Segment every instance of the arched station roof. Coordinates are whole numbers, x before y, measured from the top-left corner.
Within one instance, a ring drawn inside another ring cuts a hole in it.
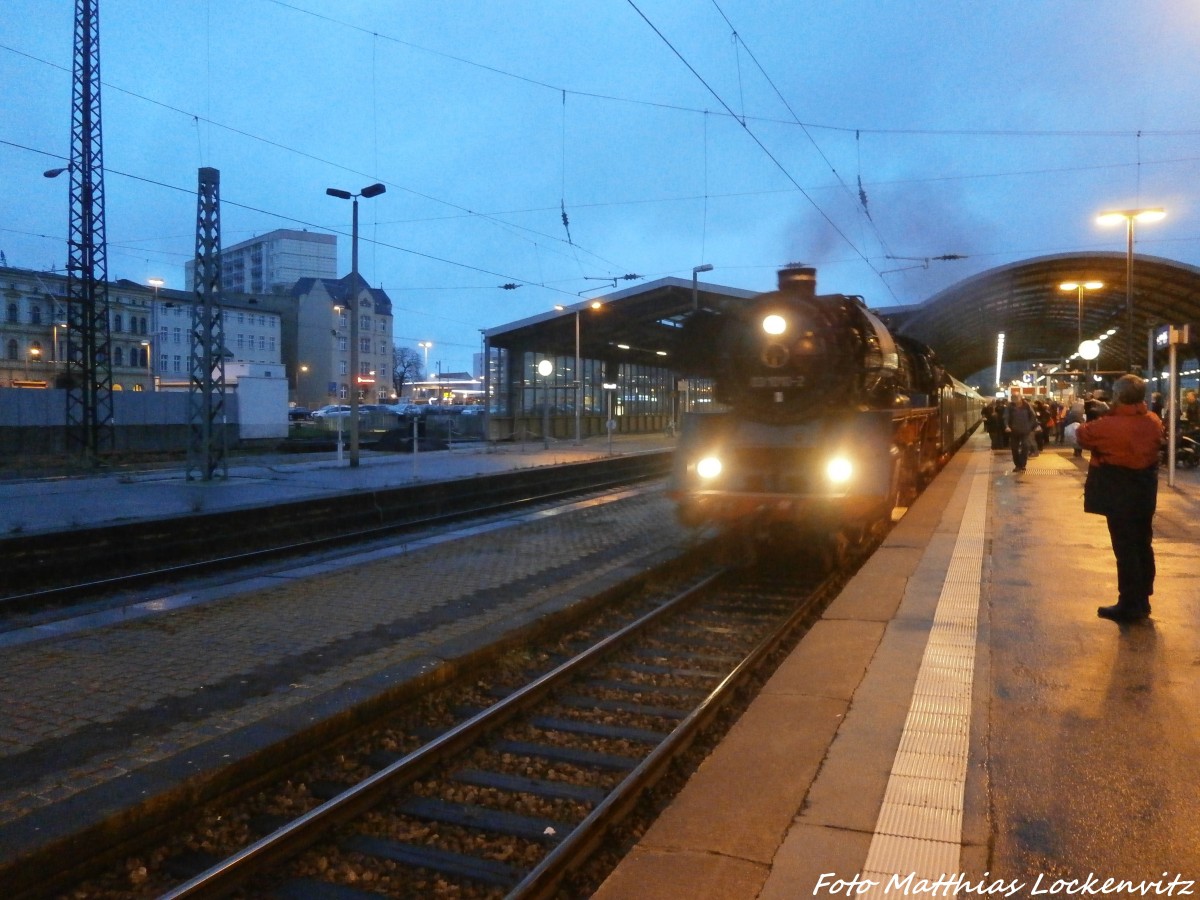
[[[1114,328],[1116,332],[1101,342],[1101,353],[1095,364],[1097,370],[1126,371],[1129,361],[1129,336],[1126,297],[1126,253],[1098,252],[1045,256],[995,268],[955,284],[918,305],[898,311],[880,310],[891,328],[929,344],[947,370],[964,379],[995,365],[998,333],[1005,333],[1004,359],[1062,363],[1077,351],[1080,331],[1084,340],[1095,339]],[[1149,329],[1164,324],[1200,323],[1200,268],[1157,257],[1135,255],[1133,265],[1133,365],[1145,366]],[[1100,280],[1105,287],[1080,293],[1060,289],[1060,283]]]

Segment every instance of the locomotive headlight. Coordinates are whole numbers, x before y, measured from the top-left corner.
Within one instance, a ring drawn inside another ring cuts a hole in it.
[[[838,484],[843,484],[849,481],[853,474],[853,466],[851,462],[847,457],[839,456],[831,459],[827,462],[825,470],[826,476],[831,483]]]
[[[699,460],[696,465],[696,471],[699,476],[704,479],[712,479],[717,477],[722,472],[722,464],[719,458],[712,456],[708,456]]]
[[[762,327],[765,333],[776,336],[784,333],[787,329],[787,321],[781,316],[776,314],[766,315],[762,322]]]

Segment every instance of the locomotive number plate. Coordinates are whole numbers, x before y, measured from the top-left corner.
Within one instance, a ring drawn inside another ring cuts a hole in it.
[[[754,376],[749,379],[750,388],[763,389],[800,388],[805,386],[805,378],[801,376]]]

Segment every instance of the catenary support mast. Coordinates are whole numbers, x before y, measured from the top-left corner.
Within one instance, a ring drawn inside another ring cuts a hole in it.
[[[225,346],[221,305],[219,171],[213,167],[199,168],[195,269],[195,296],[192,313],[190,363],[188,480],[212,480],[216,475],[227,479],[225,387]]]
[[[113,389],[108,293],[100,87],[98,0],[77,0],[74,33],[72,130],[67,281],[66,414],[68,447],[96,462],[102,453],[114,450]]]

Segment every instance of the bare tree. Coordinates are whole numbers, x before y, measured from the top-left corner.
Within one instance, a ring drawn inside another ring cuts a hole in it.
[[[397,397],[402,396],[405,384],[418,382],[424,378],[422,354],[416,349],[395,344],[393,348],[393,386]]]

